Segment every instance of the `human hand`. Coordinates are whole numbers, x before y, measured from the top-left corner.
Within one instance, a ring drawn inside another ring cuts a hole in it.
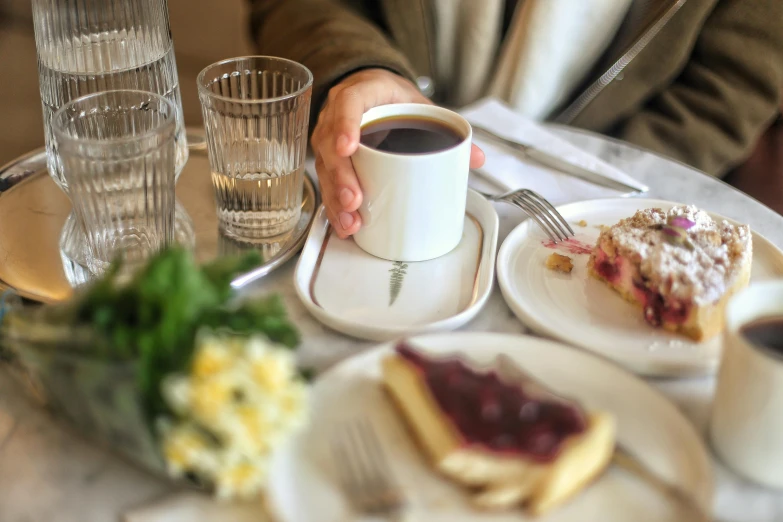
[[[332,88],[322,109],[312,135],[311,142],[316,160],[315,165],[328,218],[338,237],[345,238],[361,229],[361,219],[357,211],[362,202],[361,188],[350,158],[359,146],[361,118],[369,108],[392,103],[432,103],[408,80],[390,71],[383,69],[366,69],[347,76]],[[484,153],[473,144],[471,153],[470,168],[477,168],[484,164]]]

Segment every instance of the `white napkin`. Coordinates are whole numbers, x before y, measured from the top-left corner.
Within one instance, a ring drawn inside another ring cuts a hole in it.
[[[481,172],[492,179],[496,187],[509,189],[528,188],[540,194],[556,205],[582,200],[623,196],[629,194],[594,184],[549,168],[510,152],[505,148],[485,139],[480,135],[474,135],[474,140],[486,153],[486,162]],[[502,102],[493,98],[485,98],[459,111],[470,122],[485,128],[504,138],[530,145],[615,180],[646,191],[647,187],[608,163],[558,137],[539,123],[518,114]],[[478,180],[472,179],[471,184],[489,188]]]
[[[161,500],[146,506],[126,512],[123,516],[123,522],[270,522],[271,518],[267,514],[265,503],[260,500],[256,501],[231,503],[218,501],[208,496],[190,492],[184,492],[167,496]]]

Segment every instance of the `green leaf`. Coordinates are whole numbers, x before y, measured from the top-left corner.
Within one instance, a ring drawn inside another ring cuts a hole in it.
[[[186,370],[192,354],[197,333],[201,328],[226,329],[245,335],[263,333],[276,342],[292,348],[299,343],[299,333],[287,319],[282,301],[276,296],[230,305],[233,295],[231,281],[237,275],[261,264],[261,256],[255,250],[243,256],[222,258],[199,268],[189,251],[179,248],[170,248],[157,255],[126,284],[118,284],[119,263],[113,265],[104,277],[94,283],[67,305],[67,309],[52,307],[50,317],[66,324],[86,325],[95,329],[108,341],[101,350],[93,348],[96,357],[114,360],[138,360],[138,384],[144,395],[147,412],[151,419],[166,410],[160,391],[160,383],[167,374]]]
[[[388,271],[391,272],[389,284],[390,295],[389,306],[391,307],[397,299],[402,288],[405,276],[407,272],[408,264],[399,261],[395,261],[392,268]]]

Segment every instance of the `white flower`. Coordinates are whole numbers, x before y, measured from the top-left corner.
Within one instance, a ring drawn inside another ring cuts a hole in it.
[[[306,421],[307,403],[307,387],[297,375],[293,354],[285,347],[279,346],[260,336],[248,339],[232,336],[228,337],[199,337],[189,375],[171,376],[164,380],[163,395],[169,406],[182,418],[176,423],[170,423],[163,431],[163,450],[170,472],[176,476],[191,472],[214,484],[219,497],[252,496],[265,487],[268,463],[275,448]]]
[[[307,412],[308,390],[307,386],[300,382],[295,382],[288,386],[277,395],[277,400],[275,403],[278,409],[276,413],[277,423],[286,433],[300,428],[306,422]]]
[[[170,472],[174,477],[179,477],[189,472],[193,472],[201,474],[211,474],[219,468],[218,448],[214,447],[205,435],[193,425],[188,423],[182,423],[168,429],[163,440],[163,452]]]
[[[175,413],[182,414],[188,411],[190,402],[190,385],[188,379],[179,375],[169,375],[164,378],[161,384],[161,391],[165,401]]]

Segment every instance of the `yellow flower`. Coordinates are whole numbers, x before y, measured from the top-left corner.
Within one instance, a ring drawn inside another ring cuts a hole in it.
[[[177,477],[191,471],[214,486],[219,497],[247,497],[255,495],[265,487],[270,456],[277,445],[305,421],[307,410],[307,387],[297,376],[294,356],[288,349],[271,342],[263,336],[249,338],[231,337],[199,337],[188,375],[172,375],[165,380],[163,388],[164,399],[177,414],[176,423],[172,426],[170,419],[161,424],[163,453],[171,474]]]
[[[253,377],[257,384],[270,393],[277,394],[290,384],[291,378],[293,374],[293,362],[287,353],[280,351],[276,353],[269,351],[259,357],[254,359],[252,363],[252,371]]]
[[[219,472],[216,478],[217,495],[222,498],[241,497],[248,498],[254,496],[264,487],[266,480],[266,468],[259,463],[243,462],[235,465],[226,467]]]
[[[192,414],[198,419],[208,424],[212,424],[216,422],[224,410],[230,406],[231,401],[233,401],[233,387],[228,380],[219,375],[211,378],[192,381],[190,389],[190,402]]]
[[[180,476],[193,468],[198,468],[197,464],[206,453],[210,450],[206,439],[197,431],[185,425],[171,429],[165,436],[163,442],[163,452],[169,467],[170,472],[176,476]]]
[[[303,417],[306,411],[307,387],[300,383],[291,383],[285,393],[280,399],[280,406],[283,413],[286,417],[294,417],[297,421]]]
[[[218,342],[211,339],[202,343],[197,351],[192,364],[192,376],[196,378],[203,378],[211,376],[224,371],[229,368],[233,362],[234,357],[232,352]]]
[[[240,426],[247,443],[251,446],[254,452],[263,453],[269,451],[274,428],[268,421],[258,407],[253,405],[248,405],[237,408],[236,412]]]

